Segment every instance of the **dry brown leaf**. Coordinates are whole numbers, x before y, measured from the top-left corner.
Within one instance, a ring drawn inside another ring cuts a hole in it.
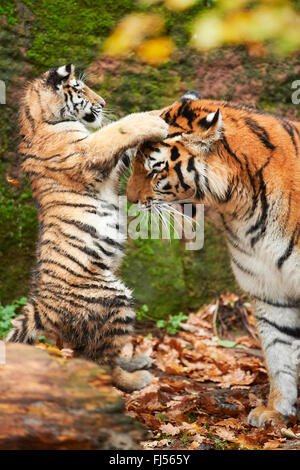
[[[170,423],[166,424],[164,424],[160,426],[160,430],[164,433],[168,435],[174,436],[180,433],[181,431],[179,427],[175,426],[174,426]]]

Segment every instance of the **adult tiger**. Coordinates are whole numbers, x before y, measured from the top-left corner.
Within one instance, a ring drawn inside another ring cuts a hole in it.
[[[196,91],[190,91],[161,114],[169,126],[169,136],[161,143],[143,145],[134,161],[132,175],[128,182],[127,193],[129,201],[138,202],[148,207],[167,201],[189,201],[203,204],[209,207],[222,225],[231,255],[232,267],[238,282],[254,299],[257,325],[261,338],[270,380],[270,393],[267,407],[256,407],[249,415],[248,422],[259,427],[269,419],[277,423],[297,414],[297,391],[300,348],[300,140],[300,123],[287,120],[271,115],[222,102],[202,99]]]
[[[22,159],[22,167],[29,176],[34,197],[38,202],[39,232],[37,254],[28,302],[20,316],[13,322],[14,326],[6,340],[13,342],[34,343],[40,334],[51,334],[86,358],[112,366],[114,383],[119,387],[128,391],[144,387],[152,380],[149,372],[141,369],[150,365],[150,359],[142,355],[131,360],[119,357],[119,353],[132,330],[135,317],[131,293],[117,277],[115,273],[122,257],[125,238],[120,222],[118,202],[118,182],[124,165],[121,157],[126,149],[133,147],[147,139],[160,140],[167,136],[168,125],[161,118],[148,113],[132,114],[91,134],[89,127],[99,128],[102,124],[104,100],[74,76],[74,66],[68,65],[52,69],[33,81],[26,89],[21,109],[21,128],[22,140],[19,148]]]

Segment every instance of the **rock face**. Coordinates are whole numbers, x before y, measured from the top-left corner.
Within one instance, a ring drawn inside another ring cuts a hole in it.
[[[145,436],[143,428],[128,417],[122,414],[123,400],[112,386],[110,377],[106,370],[91,362],[79,359],[68,360],[56,354],[33,347],[19,344],[7,344],[6,349],[6,363],[0,366],[0,449],[10,449],[14,450],[27,449],[81,449],[85,450],[100,449],[139,449],[139,443]]]

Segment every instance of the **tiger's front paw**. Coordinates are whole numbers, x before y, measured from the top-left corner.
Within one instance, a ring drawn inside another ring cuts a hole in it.
[[[265,423],[269,421],[273,424],[283,423],[287,423],[289,421],[289,417],[283,415],[274,409],[266,407],[261,406],[255,408],[249,413],[248,418],[248,424],[250,424],[257,427],[265,425]]]

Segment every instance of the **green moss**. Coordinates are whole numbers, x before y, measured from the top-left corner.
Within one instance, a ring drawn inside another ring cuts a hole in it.
[[[16,8],[15,10],[16,5],[16,1],[14,0],[2,0],[0,7],[0,16],[3,15],[6,17],[9,24],[16,24],[18,20],[17,21]]]
[[[34,248],[37,231],[37,212],[31,201],[31,193],[28,187],[28,182],[24,179],[21,183],[20,189],[15,188],[4,180],[6,165],[0,164],[0,175],[2,183],[0,187],[0,257],[1,261],[0,266],[0,298],[2,303],[6,303],[17,297],[24,295],[27,291],[30,268],[34,259]]]
[[[53,66],[73,62],[80,66],[85,66],[98,54],[100,44],[119,19],[133,8],[133,0],[116,1],[112,0],[105,1],[101,0],[71,0],[67,2],[63,0],[42,0],[38,1],[23,0],[35,16],[33,32],[34,36],[34,42],[27,54],[34,63],[36,70],[41,71]]]

